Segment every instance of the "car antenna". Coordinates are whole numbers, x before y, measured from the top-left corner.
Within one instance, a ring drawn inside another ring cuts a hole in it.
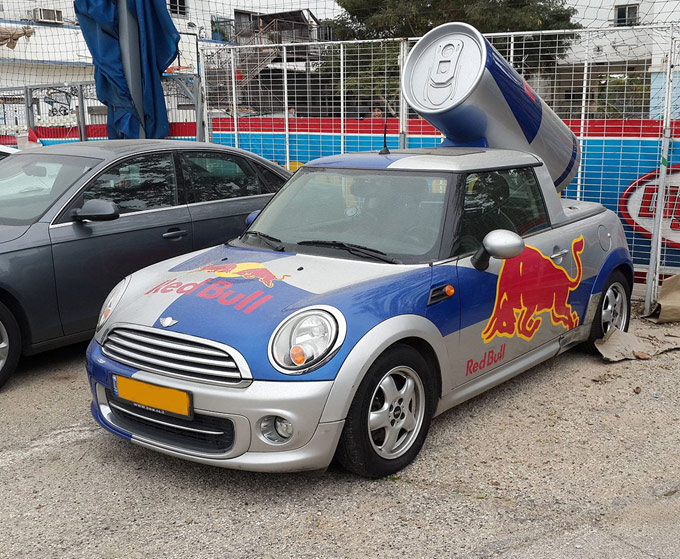
[[[378,154],[383,155],[387,155],[391,153],[388,148],[387,143],[387,117],[385,114],[384,123],[384,143],[383,147]]]

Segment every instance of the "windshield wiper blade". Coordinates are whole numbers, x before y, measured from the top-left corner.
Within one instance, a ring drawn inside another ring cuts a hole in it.
[[[364,246],[351,243],[337,241],[317,240],[307,240],[296,243],[296,244],[301,245],[318,246],[336,248],[345,250],[355,255],[371,258],[385,262],[396,264],[400,262],[396,259],[379,250]]]
[[[242,237],[251,236],[256,237],[261,240],[267,245],[276,251],[283,251],[285,247],[283,245],[281,240],[265,233],[259,231],[255,231],[251,230],[243,233]]]

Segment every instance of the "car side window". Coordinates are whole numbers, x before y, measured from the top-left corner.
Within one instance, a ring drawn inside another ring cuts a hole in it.
[[[82,201],[97,199],[108,200],[117,204],[122,214],[174,206],[178,204],[177,182],[173,157],[170,153],[142,155],[111,166],[96,178],[83,193]]]
[[[189,152],[181,154],[181,167],[185,181],[189,190],[193,189],[194,197],[194,202],[206,202],[253,195],[262,194],[262,186],[255,172],[240,158],[222,154],[206,152]]]
[[[465,181],[464,210],[462,218],[458,254],[478,250],[486,234],[496,229],[506,229],[523,236],[529,235],[550,227],[540,187],[531,168],[517,168],[508,170],[474,173],[468,174]]]
[[[267,186],[269,191],[273,192],[277,192],[283,185],[286,181],[286,179],[275,173],[263,165],[255,164],[262,175],[267,182]]]

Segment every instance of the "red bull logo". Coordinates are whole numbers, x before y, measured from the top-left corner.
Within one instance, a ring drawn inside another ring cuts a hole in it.
[[[220,265],[206,265],[194,271],[199,272],[205,272],[214,274],[219,277],[230,278],[256,279],[265,286],[272,289],[275,281],[281,281],[291,276],[287,274],[277,278],[267,267],[260,263],[240,263]]]
[[[519,256],[504,261],[498,277],[496,297],[493,313],[481,336],[485,343],[489,343],[496,337],[518,337],[528,341],[532,339],[541,326],[543,320],[541,314],[548,312],[553,325],[560,325],[569,330],[579,325],[579,317],[568,302],[570,292],[576,289],[581,282],[583,270],[580,255],[584,249],[584,238],[580,236],[572,242],[571,250],[577,269],[576,276],[572,278],[563,267],[557,265],[535,247],[527,246]]]

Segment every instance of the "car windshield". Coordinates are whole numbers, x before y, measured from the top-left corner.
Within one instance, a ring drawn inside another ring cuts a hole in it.
[[[0,224],[10,225],[15,224],[30,224],[38,220],[56,200],[62,196],[82,175],[98,164],[102,160],[91,158],[62,155],[47,155],[39,153],[19,153],[0,161]]]
[[[436,260],[439,254],[450,175],[445,173],[390,170],[368,170],[307,167],[300,170],[264,210],[243,238],[244,242],[260,244],[276,250],[293,250],[297,252],[313,252],[345,258],[362,258],[403,263],[418,263]]]

